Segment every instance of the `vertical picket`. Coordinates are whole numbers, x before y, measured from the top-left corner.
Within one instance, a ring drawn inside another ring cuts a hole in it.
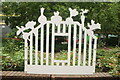
[[[76,54],[76,39],[77,27],[75,23],[74,25],[74,33],[73,37],[74,35],[73,47],[73,66],[75,66],[75,62]]]
[[[94,43],[93,54],[93,65],[91,66],[94,66],[93,72],[95,72],[95,68],[96,58],[96,54],[97,42],[97,38],[94,39]]]
[[[56,65],[59,66],[59,62],[56,62]]]
[[[66,31],[66,24],[64,22],[63,27],[63,33],[67,32]]]
[[[48,65],[49,57],[48,59],[49,53],[49,23],[47,23],[47,28],[46,41],[46,65]]]
[[[54,65],[54,44],[55,40],[54,42],[55,35],[54,37],[55,28],[55,25],[56,24],[52,23],[52,45],[51,49],[52,53],[51,58],[51,64]]]
[[[86,43],[86,39],[87,35],[85,30],[84,32],[84,45],[83,58],[83,66],[87,65],[86,64],[86,46],[87,48]]]
[[[36,30],[35,39],[35,65],[38,65],[38,30]]]
[[[43,49],[44,37],[44,26],[42,26],[41,29],[41,65],[43,65]]]
[[[58,26],[58,33],[60,33],[60,23]]]
[[[33,48],[33,33],[31,33],[30,38],[30,65],[32,65],[33,60],[32,62],[33,58],[32,59],[33,54],[32,56],[33,52],[32,54]]]
[[[80,66],[81,62],[81,51],[82,43],[81,45],[82,39],[82,29],[80,25],[79,27],[79,44],[78,57],[78,66]]]
[[[89,52],[88,61],[88,66],[91,66],[91,59],[92,47],[92,38],[93,37],[89,36],[89,47],[88,54]]]
[[[62,62],[62,66],[66,65],[64,64],[66,63]]]
[[[68,40],[68,67],[70,64],[70,57],[71,45],[71,24],[69,24],[68,29],[69,29],[68,32],[69,33]]]
[[[28,62],[27,58],[28,60],[28,46],[27,39],[25,39],[25,45],[24,43],[25,48],[25,52],[24,61],[25,68],[24,69],[25,73],[27,70],[27,66]]]

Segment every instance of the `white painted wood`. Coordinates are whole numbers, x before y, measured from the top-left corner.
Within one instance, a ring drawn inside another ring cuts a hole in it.
[[[43,12],[44,14],[44,8],[41,8],[40,10],[41,14],[38,19],[38,22],[44,24],[46,24],[44,23],[48,20],[47,19],[44,15]]]
[[[69,35],[68,38],[68,66],[70,66],[70,57],[71,45],[71,25],[69,23],[68,30]]]
[[[24,63],[25,67],[24,69],[25,73],[27,70],[28,58],[28,46],[27,39],[25,39],[25,45],[24,43],[25,49],[24,59]]]
[[[54,62],[62,63],[63,61],[65,63],[66,62],[67,64],[68,60],[54,60]]]
[[[79,43],[78,56],[78,66],[82,65],[81,64],[81,53],[82,41],[82,26],[79,26]]]
[[[41,54],[40,52],[41,56],[41,65],[43,65],[43,56],[44,58],[43,53],[43,48],[44,44],[43,46],[44,40],[44,33],[43,35],[44,31],[44,26],[42,26],[41,29]]]
[[[59,66],[59,62],[56,62],[56,65]]]
[[[66,63],[62,62],[62,66],[65,66],[65,64]]]
[[[86,44],[86,40],[87,34],[85,30],[84,32],[84,45],[83,58],[83,66],[87,65],[86,64],[86,46],[87,48]]]
[[[48,65],[49,60],[49,56],[48,58],[49,54],[49,30],[50,26],[49,28],[49,23],[47,23],[47,28],[46,41],[46,65]]]
[[[63,21],[61,16],[59,16],[59,12],[54,12],[54,16],[52,16],[50,21],[47,20],[43,13],[44,13],[44,8],[42,8],[40,9],[41,13],[40,18],[39,16],[38,21],[40,24],[36,27],[35,28],[36,22],[32,21],[28,21],[25,25],[25,27],[23,26],[20,27],[16,26],[17,30],[18,28],[17,35],[20,35],[21,32],[23,36],[24,41],[25,39],[25,45],[24,43],[25,48],[24,63],[25,66],[24,71],[27,71],[28,73],[41,74],[76,74],[91,74],[95,72],[96,54],[97,38],[94,34],[93,30],[97,29],[101,29],[99,23],[95,24],[95,21],[91,20],[91,25],[89,22],[87,25],[89,29],[88,29],[84,26],[85,20],[85,15],[83,15],[89,11],[81,9],[82,12],[80,13],[81,15],[81,25],[78,21],[74,21],[72,17],[78,15],[78,11],[75,9],[73,9],[69,8],[70,14],[70,16],[64,21]],[[67,41],[68,47],[68,55],[67,60],[54,60],[54,54],[55,40],[55,36],[68,36],[68,43]],[[50,30],[50,24],[52,24],[52,33],[51,48],[51,65],[49,65],[49,43],[50,45],[49,40],[50,34],[49,36]],[[41,28],[40,39],[40,44],[41,42],[40,48],[41,46],[40,53],[40,65],[38,65],[38,35],[39,35],[38,33]],[[46,65],[43,65],[44,57],[43,52],[44,54],[43,47],[45,46],[44,41],[44,35],[47,35],[46,36],[46,61]],[[87,41],[86,39],[88,34],[89,38],[88,51],[88,65],[86,65],[86,61]],[[77,36],[79,36],[78,51],[78,56],[76,56],[76,44]],[[33,54],[32,56],[33,47],[35,44],[35,64],[33,64]],[[71,63],[70,62],[71,50],[71,46],[73,46],[73,59]],[[29,57],[28,56],[28,46],[30,46],[30,64],[28,64]],[[72,34],[71,28],[73,24],[74,26],[74,30],[73,37],[71,37],[71,32]],[[82,30],[84,33],[84,41],[82,44]],[[82,54],[82,45],[84,45],[83,52],[83,59],[81,59]],[[35,43],[33,46],[33,35],[35,35]],[[76,57],[78,57],[78,65],[75,65],[76,59],[77,61]],[[30,32],[23,32],[28,29],[32,29],[31,30]],[[68,31],[66,34],[66,25],[68,25]],[[79,30],[79,35],[77,35],[77,25]],[[44,34],[44,27],[48,27],[46,29],[46,33]],[[92,39],[94,40],[93,47],[92,49]],[[71,45],[71,39],[73,39],[73,45]],[[55,34],[55,28],[57,28],[57,32]],[[30,41],[30,45],[28,45],[28,41]],[[81,65],[81,62],[83,62],[83,65]],[[61,29],[63,30],[61,33]],[[64,64],[68,63],[67,64],[67,65]],[[59,26],[62,25],[64,26]],[[72,64],[74,65],[69,65]],[[93,48],[93,52],[92,50]],[[91,64],[92,62],[92,66]]]
[[[60,15],[59,17],[59,12],[57,11],[58,12],[54,12],[54,16],[51,17],[51,19],[52,23],[53,23],[57,26],[59,26],[61,21],[62,21],[62,17]]]
[[[63,24],[63,33],[66,33],[66,24]]]
[[[92,38],[93,37],[89,36],[89,47],[88,54],[89,52],[88,61],[88,66],[91,66],[91,60],[92,48]]]
[[[54,34],[55,32],[55,24],[53,22],[52,27],[52,45],[51,49],[52,53],[51,58],[51,65],[54,65],[54,48],[55,40],[54,42],[55,38]]]
[[[58,33],[60,33],[60,23],[58,26]]]
[[[55,36],[68,36],[68,33],[54,33]]]
[[[38,65],[38,31],[37,29],[35,36],[35,65]]]
[[[33,53],[33,34],[31,34],[30,39],[30,65],[32,65],[33,61],[33,56],[32,58],[33,54],[32,51]]]
[[[42,65],[44,66],[39,65],[35,66],[36,65],[27,65],[27,71],[28,69],[27,73],[38,74],[68,74],[66,75],[70,74],[68,75],[74,75],[87,74],[93,74],[93,67],[91,66],[50,66]]]
[[[74,38],[73,43],[73,66],[75,66],[75,62],[76,54],[76,39],[77,27],[75,23],[74,25],[74,31],[73,40]]]
[[[96,59],[96,54],[97,42],[97,38],[95,38],[93,51],[93,65],[92,65],[94,69],[93,70],[94,73],[95,71]]]

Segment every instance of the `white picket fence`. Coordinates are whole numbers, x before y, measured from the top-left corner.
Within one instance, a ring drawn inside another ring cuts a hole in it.
[[[69,17],[64,21],[63,21],[61,16],[59,16],[59,12],[54,12],[54,16],[52,16],[50,21],[47,20],[43,13],[44,13],[44,8],[42,8],[40,9],[41,13],[40,17],[38,18],[38,22],[41,24],[36,27],[35,28],[36,22],[32,21],[27,22],[24,28],[23,26],[19,27],[17,25],[18,32],[17,30],[17,34],[18,36],[21,32],[23,36],[23,38],[25,41],[25,55],[24,53],[25,59],[25,72],[29,73],[42,74],[91,74],[95,72],[96,54],[97,37],[94,35],[93,30],[98,29],[100,29],[100,25],[99,23],[95,24],[96,23],[92,20],[91,19],[91,24],[88,23],[87,25],[89,28],[88,30],[85,26],[84,28],[85,16],[83,15],[89,11],[81,9],[82,12],[80,12],[81,16],[81,23],[77,21],[73,21],[72,17],[76,16],[78,15],[78,11],[75,9],[71,10],[73,9],[69,8],[70,13],[70,17]],[[64,36],[68,37],[68,44],[67,59],[65,60],[56,60],[55,57],[55,38],[56,36],[60,36],[64,37]],[[28,29],[32,29],[31,30],[30,32],[26,32],[24,31]],[[79,43],[78,41],[78,47],[76,41],[78,36]],[[71,41],[73,38],[73,46],[72,44],[71,46]],[[89,36],[89,41],[87,41],[87,36]],[[72,35],[71,33],[73,32],[73,37],[70,36]],[[73,51],[73,54],[71,54],[71,51]],[[73,55],[72,57],[71,59],[71,55]],[[82,46],[83,44],[83,48]]]

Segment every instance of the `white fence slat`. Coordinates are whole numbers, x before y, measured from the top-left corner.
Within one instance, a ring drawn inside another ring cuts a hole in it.
[[[94,67],[94,71],[92,72],[95,72],[95,68],[96,58],[96,54],[97,42],[97,38],[94,39],[94,43],[93,54],[93,65],[92,66]]]
[[[63,24],[63,33],[66,33],[66,24]]]
[[[56,65],[59,66],[59,62],[56,62]]]
[[[46,65],[48,65],[49,59],[48,55],[49,57],[49,23],[47,23],[47,28],[46,41]]]
[[[89,52],[88,61],[88,66],[91,66],[91,60],[92,48],[92,38],[93,37],[89,36],[89,47],[88,54]]]
[[[74,38],[73,43],[73,66],[75,66],[75,62],[76,54],[76,39],[77,27],[75,23],[74,25],[74,32],[73,37],[74,35],[73,40]]]
[[[33,52],[32,54],[33,50],[33,33],[31,33],[30,38],[30,65],[32,65],[33,61],[33,56],[32,58],[33,54],[32,56]]]
[[[24,43],[25,48],[25,52],[24,61],[25,68],[24,69],[25,73],[27,70],[27,66],[28,62],[27,58],[28,60],[28,46],[27,39],[25,39],[25,45]]]
[[[86,39],[87,35],[85,30],[84,32],[84,45],[83,58],[83,66],[87,65],[86,64],[86,46],[87,48],[86,43]]]
[[[43,49],[44,37],[44,26],[42,26],[41,29],[41,65],[43,65]]]
[[[68,29],[69,29],[68,32],[69,33],[68,40],[68,67],[70,64],[70,57],[71,45],[71,24],[69,24]]]
[[[60,23],[58,26],[58,33],[60,33]]]
[[[37,34],[35,36],[35,65],[38,65],[38,29],[36,32]]]
[[[66,65],[64,64],[66,63],[62,62],[62,66]]]
[[[51,64],[54,65],[54,48],[55,36],[54,37],[55,29],[55,24],[52,23],[52,45],[51,49],[52,53],[51,58]]]
[[[78,66],[80,66],[81,62],[81,51],[82,43],[81,45],[82,41],[82,29],[80,25],[79,27],[79,44],[78,57]]]

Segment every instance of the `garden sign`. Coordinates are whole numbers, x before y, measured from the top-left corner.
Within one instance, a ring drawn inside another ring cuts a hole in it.
[[[88,28],[85,27],[85,15],[83,15],[89,11],[85,9],[86,10],[81,9],[80,16],[81,14],[81,21],[74,21],[73,18],[74,17],[78,15],[80,13],[75,9],[73,9],[69,8],[70,16],[63,21],[61,16],[60,16],[58,11],[56,12],[54,12],[54,16],[51,17],[51,20],[47,20],[46,16],[44,16],[44,8],[40,8],[41,14],[38,19],[39,24],[37,25],[35,21],[28,21],[25,25],[20,27],[16,26],[17,30],[18,28],[17,35],[20,35],[22,32],[22,34],[24,41],[25,50],[24,55],[24,71],[28,73],[41,74],[92,74],[95,72],[96,54],[97,38],[94,34],[93,30],[98,29],[100,29],[100,24],[95,22],[94,20],[91,20],[91,23],[88,23],[86,24]],[[67,59],[60,60],[56,59],[55,58],[55,40],[57,36],[63,37],[67,37],[67,54],[66,52]],[[78,39],[78,42],[75,41]],[[25,30],[29,30],[29,32],[27,31]]]

